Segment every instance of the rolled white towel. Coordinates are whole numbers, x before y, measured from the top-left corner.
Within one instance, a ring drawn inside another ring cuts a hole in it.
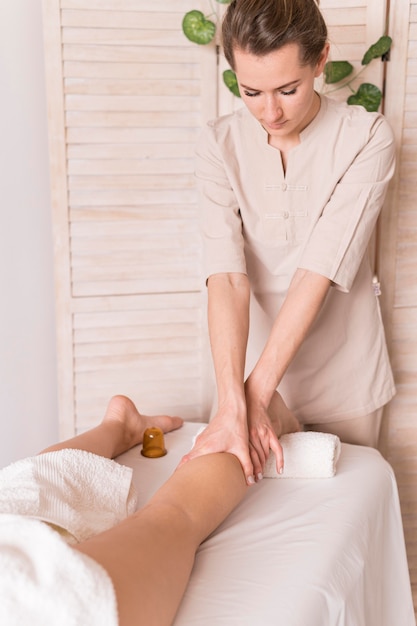
[[[279,438],[283,449],[284,459],[284,469],[282,474],[278,474],[276,467],[276,461],[275,454],[271,451],[264,470],[263,478],[329,478],[334,476],[341,449],[340,439],[334,434],[309,431],[286,434]]]

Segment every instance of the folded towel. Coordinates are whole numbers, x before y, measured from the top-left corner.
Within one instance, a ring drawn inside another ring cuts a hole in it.
[[[64,449],[43,454],[18,461],[0,471],[0,513],[20,515],[37,519],[51,524],[64,535],[69,543],[84,540],[115,525],[136,509],[136,494],[132,485],[132,469],[89,452],[75,449]]]
[[[278,474],[276,470],[276,461],[275,454],[271,451],[266,464],[264,472],[264,478],[327,478],[335,476],[337,462],[340,455],[341,445],[340,440],[335,434],[307,431],[287,434],[280,437],[280,442],[283,448],[284,460],[284,469],[282,474]]]

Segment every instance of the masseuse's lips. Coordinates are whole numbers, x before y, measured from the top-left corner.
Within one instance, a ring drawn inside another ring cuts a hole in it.
[[[269,124],[265,122],[264,121],[264,126],[269,129],[274,130],[279,130],[283,128],[287,122],[287,120],[284,120],[286,121],[271,123],[273,124]]]

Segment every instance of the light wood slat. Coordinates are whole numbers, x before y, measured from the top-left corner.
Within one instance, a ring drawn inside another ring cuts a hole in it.
[[[132,280],[120,279],[113,281],[108,280],[78,283],[73,283],[72,288],[72,294],[74,298],[98,296],[125,295],[129,295],[132,293],[146,293],[150,294],[184,292],[198,292],[201,288],[201,278],[184,278],[177,276],[169,278],[162,276],[143,279],[130,279]]]
[[[63,73],[65,78],[75,77],[82,78],[96,78],[141,80],[146,79],[161,80],[168,79],[175,77],[180,80],[200,79],[200,67],[195,63],[143,63],[137,62],[123,63],[96,61],[65,61],[63,68]]]
[[[74,191],[69,193],[69,203],[71,207],[112,206],[116,204],[127,205],[137,205],[143,203],[153,204],[168,203],[173,202],[173,194],[172,190],[148,190],[144,189],[139,191],[131,190],[122,191],[118,190],[114,191],[110,190],[101,192],[97,191]],[[175,199],[176,203],[192,204],[196,202],[196,191],[193,189],[188,190],[176,190]]]
[[[412,41],[412,39],[409,43],[409,57],[414,58],[416,58],[417,52],[417,41]]]
[[[408,78],[417,76],[417,59],[408,59],[406,73]]]
[[[403,118],[404,122],[404,129],[403,134],[404,144],[410,144],[417,145],[417,127],[416,123],[417,117],[417,112],[411,111],[406,111]]]
[[[161,273],[166,272],[167,276],[179,272],[184,276],[190,275],[198,276],[198,264],[200,260],[199,245],[199,237],[197,233],[189,238],[188,244],[181,248],[177,246],[170,247],[170,240],[174,237],[174,232],[171,236],[167,235],[158,237],[152,237],[151,242],[145,241],[146,235],[142,235],[137,238],[127,237],[125,249],[117,250],[112,246],[107,253],[107,258],[101,242],[98,238],[91,240],[90,250],[82,252],[79,251],[80,246],[75,246],[72,261],[72,275],[74,281],[79,273],[86,273],[90,276],[110,278],[114,272],[125,272],[133,277],[144,277],[152,275],[152,268]],[[96,242],[100,245],[101,249],[96,249]],[[86,241],[83,248],[87,248]]]
[[[417,306],[417,255],[415,249],[415,244],[407,244],[399,243],[397,251],[397,279],[395,293],[395,305],[399,307],[410,306]]]
[[[74,241],[74,252],[88,250],[88,245],[90,241],[92,246],[94,241],[101,242],[103,246],[110,245],[113,238],[117,239],[121,242],[130,243],[143,240],[144,244],[152,245],[153,241],[149,244],[149,238],[156,242],[161,239],[168,241],[175,234],[184,237],[189,237],[199,232],[198,227],[194,220],[166,220],[139,220],[135,221],[127,220],[120,220],[116,222],[76,222],[71,225],[71,237]],[[123,246],[120,252],[123,253]]]
[[[157,13],[166,11],[167,5],[166,0],[152,0],[151,4],[149,0],[61,0],[60,5],[62,9],[82,9],[108,11],[142,11],[146,12],[153,11]],[[174,8],[179,12],[190,10],[190,0],[176,0],[171,5],[171,10]],[[201,4],[201,0],[195,0],[193,4],[198,8]],[[347,0],[347,2],[352,2],[352,0]]]
[[[145,338],[136,340],[121,341],[113,342],[110,337],[101,337],[100,342],[74,343],[74,356],[75,360],[86,359],[119,355],[144,354],[149,353],[158,354],[162,354],[174,352],[197,352],[201,346],[201,340],[199,336],[167,336],[161,341],[156,342],[153,337],[147,334]]]
[[[99,45],[63,44],[63,61],[123,62],[150,63],[164,63],[168,65],[182,63],[198,63],[200,54],[197,46],[176,47],[140,46],[131,46]]]
[[[75,375],[86,380],[86,386],[98,378],[105,384],[108,379],[125,375],[127,381],[133,381],[139,372],[142,376],[142,380],[155,379],[155,370],[151,367],[157,363],[159,373],[162,361],[164,370],[160,372],[164,378],[171,380],[183,377],[194,379],[199,370],[200,360],[198,352],[187,352],[182,350],[177,353],[167,353],[161,360],[161,353],[153,353],[107,356],[106,360],[100,357],[75,360]],[[187,371],[180,371],[183,366]],[[130,371],[127,375],[125,370]]]
[[[145,224],[149,220],[153,222],[155,230],[155,235],[160,232],[158,220],[183,220],[190,225],[193,225],[193,230],[197,231],[198,227],[195,221],[197,214],[197,210],[196,206],[177,205],[173,203],[169,205],[164,204],[160,205],[156,204],[151,206],[145,205],[104,207],[86,207],[70,210],[71,223],[91,221],[98,225],[102,222],[109,222],[118,223],[122,226],[123,222],[127,220],[133,222],[139,219]]]
[[[331,60],[348,60],[353,64],[359,64],[363,57],[365,50],[365,45],[363,41],[359,43],[341,43],[333,44],[331,50],[331,54],[330,56]],[[366,69],[369,70],[370,66]]]
[[[150,240],[145,233],[129,237],[115,233],[114,237],[78,238],[73,238],[71,243],[72,255],[72,267],[86,262],[87,256],[93,263],[95,258],[107,254],[116,262],[120,255],[130,254],[143,263],[148,259],[150,263],[155,257],[164,255],[165,251],[170,254],[176,253],[178,257],[184,249],[194,250],[196,257],[193,262],[197,262],[198,254],[201,248],[198,231],[188,233],[184,230],[177,228],[172,234],[166,233],[158,238],[154,237]],[[124,248],[128,252],[121,252]],[[147,229],[148,233],[153,231]]]
[[[367,5],[366,0],[343,0],[343,2],[340,0],[320,0],[320,8],[324,15],[327,15],[327,12],[331,10],[342,10],[347,9],[355,12],[362,9],[366,9]]]
[[[119,111],[108,112],[102,111],[82,112],[70,111],[66,113],[66,124],[67,128],[89,128],[93,127],[102,129],[107,128],[135,128],[142,127],[149,128],[153,127],[166,129],[173,128],[185,127],[201,129],[201,116],[199,111],[192,112],[164,111],[129,112]]]
[[[113,328],[130,326],[132,327],[137,326],[148,325],[148,332],[152,326],[155,328],[151,336],[163,326],[177,324],[195,324],[201,317],[199,309],[199,301],[191,300],[187,308],[181,305],[186,300],[184,296],[178,297],[178,301],[173,297],[164,301],[174,303],[170,306],[165,305],[157,307],[156,298],[150,298],[147,308],[137,304],[134,309],[126,310],[124,306],[117,310],[110,311],[100,310],[94,312],[90,310],[74,314],[73,327],[75,332],[84,329]]]
[[[121,369],[113,369],[112,371],[88,372],[76,372],[75,377],[80,389],[85,389],[92,393],[97,388],[117,389],[122,383],[123,385],[139,381],[146,386],[149,381],[165,380],[165,384],[169,382],[187,380],[187,386],[190,387],[193,380],[198,380],[199,372],[194,363],[183,363],[179,364],[176,360],[162,359],[159,357],[157,362],[158,370],[157,374],[151,366],[151,362],[136,363],[133,367],[127,367],[125,370]]]
[[[412,164],[416,162],[417,160],[417,155],[416,146],[414,145],[411,146],[407,145],[403,145],[401,149],[401,156],[403,164]],[[414,170],[414,174],[415,172],[417,170]]]
[[[364,23],[355,23],[354,25],[348,26],[341,25],[339,20],[338,25],[330,26],[328,28],[328,34],[330,43],[338,50],[342,46],[354,46],[357,44],[363,45],[366,40],[366,29]]]
[[[141,29],[170,29],[172,30],[180,28],[182,19],[182,13],[178,12],[174,12],[170,13],[165,11],[161,12],[129,11],[112,10],[102,11],[92,11],[87,9],[79,10],[68,10],[64,9],[61,13],[61,23],[63,27],[102,28],[123,28],[130,29],[134,28]],[[176,2],[173,8],[177,6]]]
[[[175,128],[169,129],[169,135],[166,128],[159,128],[155,127],[151,128],[67,128],[67,138],[68,144],[124,144],[128,150],[127,144],[136,144],[136,150],[148,150],[148,147],[139,147],[143,144],[158,143],[166,145],[168,141],[176,148],[178,146],[179,150],[181,144],[193,144],[193,149],[195,149],[195,142],[198,136],[199,132],[198,128]],[[155,146],[152,148],[156,151],[159,149]]]
[[[184,36],[181,29],[181,21],[179,20],[178,25],[178,29],[172,30],[151,30],[103,28],[64,28],[62,38],[63,44],[80,45],[112,45],[116,46],[135,45],[143,47],[150,46],[154,47],[158,46],[177,47],[184,47],[188,49],[189,45],[189,41]]]
[[[199,332],[199,324],[197,320],[173,321],[168,323],[168,317],[165,324],[155,324],[151,321],[144,320],[140,324],[136,319],[132,325],[127,324],[119,325],[107,326],[102,323],[96,327],[77,327],[74,331],[74,345],[85,344],[100,344],[103,342],[108,342],[110,336],[113,342],[122,343],[126,341],[139,341],[152,340],[154,344],[156,339],[165,341],[170,338],[175,337],[195,340]]]
[[[126,311],[154,311],[157,316],[159,311],[171,311],[171,309],[196,309],[201,312],[202,293],[186,294],[180,292],[176,294],[155,294],[150,297],[148,293],[144,294],[131,294],[122,298],[114,296],[104,298],[96,297],[88,297],[72,302],[72,310],[75,321],[79,315],[96,313],[101,315],[108,312],[118,312],[122,317]]]
[[[163,80],[124,80],[68,78],[64,81],[66,95],[117,95],[117,97],[131,96],[142,97],[150,96],[154,97],[173,96],[189,96],[194,97],[199,95],[200,91],[199,81],[193,80],[182,80],[180,83],[174,75],[169,79]]]
[[[110,386],[117,393],[126,395],[132,399],[143,413],[147,414],[164,413],[172,415],[179,415],[187,419],[193,419],[197,421],[202,421],[200,412],[198,408],[201,395],[201,384],[197,379],[167,380],[162,385],[160,380],[150,380],[142,381],[138,372],[136,380],[126,381],[122,379],[111,381]],[[92,426],[100,421],[109,400],[109,384],[95,385],[90,388],[89,392],[84,393],[85,385],[79,384],[77,388],[76,403],[76,428],[81,429]],[[158,403],[155,409],[155,402],[156,397]],[[103,406],[103,410],[98,409]]]
[[[413,112],[417,112],[417,96],[413,89],[407,92],[405,99],[405,110],[408,111]]]
[[[83,176],[100,175],[102,176],[150,174],[156,174],[160,176],[162,174],[193,174],[194,170],[194,159],[159,159],[151,160],[147,159],[137,160],[112,160],[108,159],[102,160],[71,160],[68,164],[68,173],[70,177],[76,175]]]
[[[353,25],[362,25],[366,23],[366,5],[349,7],[344,2],[342,7],[339,1],[337,4],[339,5],[332,8],[328,7],[328,3],[320,2],[320,5],[324,18],[329,29],[336,27],[340,30],[344,27],[340,25],[352,26]]]
[[[119,159],[147,159],[170,158],[176,155],[180,158],[194,157],[195,151],[195,144],[192,140],[184,143],[166,143],[167,137],[164,142],[152,143],[131,144],[125,143],[118,144],[102,142],[94,144],[68,144],[67,151],[68,160],[75,159]]]
[[[164,111],[195,111],[199,110],[199,106],[198,99],[187,96],[168,96],[155,99],[149,96],[100,95],[102,96],[92,95],[85,96],[79,95],[67,95],[65,101],[67,110],[90,111]],[[146,141],[146,137],[142,140]]]
[[[413,162],[416,156],[416,146],[414,146],[414,159],[409,161],[404,159],[402,161],[401,176],[402,180],[407,180],[416,183],[416,171],[415,166]],[[408,153],[411,154],[411,149]],[[401,155],[404,156],[404,151]]]
[[[100,281],[107,282],[134,279],[139,282],[142,279],[150,281],[154,278],[162,280],[165,279],[167,283],[172,279],[176,279],[179,275],[183,283],[188,279],[195,279],[192,284],[199,279],[199,268],[196,270],[192,263],[196,259],[195,254],[184,254],[181,260],[178,259],[178,252],[170,255],[168,251],[166,258],[162,258],[162,255],[155,255],[149,254],[149,258],[146,262],[142,261],[135,264],[133,258],[128,262],[124,264],[118,265],[118,258],[113,259],[105,266],[89,265],[85,262],[89,259],[84,259],[84,263],[72,263],[72,279],[75,284],[80,283],[95,282],[100,283]],[[101,261],[99,256],[96,261]]]
[[[128,190],[153,189],[159,187],[159,189],[190,189],[195,187],[195,180],[193,175],[179,175],[166,173],[162,177],[158,175],[133,175],[101,176],[97,175],[83,176],[70,176],[68,180],[69,189],[73,191],[84,190],[94,190],[100,191],[109,190]]]
[[[136,277],[150,276],[154,273],[152,269],[159,274],[164,274],[168,277],[172,274],[181,273],[183,277],[188,276],[198,276],[195,266],[199,258],[197,240],[196,244],[180,251],[176,248],[172,249],[162,248],[155,250],[151,248],[139,250],[133,248],[122,252],[118,251],[111,254],[97,253],[95,250],[89,254],[79,255],[74,255],[72,259],[73,281],[79,273],[81,280],[85,280],[84,276],[89,275],[88,279],[99,278],[104,275],[106,279],[115,280],[114,276],[130,274]],[[178,258],[181,253],[181,259]]]

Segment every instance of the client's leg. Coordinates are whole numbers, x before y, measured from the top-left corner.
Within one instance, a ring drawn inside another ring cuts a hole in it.
[[[278,437],[285,434],[293,432],[297,432],[301,430],[301,426],[295,415],[286,405],[281,395],[277,392],[275,392],[272,397],[268,410],[268,412],[274,431]]]
[[[311,430],[321,432],[326,432],[334,434],[338,436],[342,442],[358,445],[362,445],[377,448],[379,439],[382,418],[383,408],[382,408],[362,417],[321,424],[306,424],[306,430]]]
[[[198,457],[181,466],[143,509],[112,529],[77,545],[76,549],[90,556],[105,568],[113,581],[118,604],[120,626],[168,626],[172,623],[186,587],[193,566],[195,553],[199,545],[226,517],[243,497],[247,489],[246,482],[240,463],[236,457],[227,453],[216,453]]]
[[[49,447],[41,452],[42,453],[71,448],[85,450],[107,458],[113,458],[142,442],[144,432],[148,427],[156,426],[167,432],[181,427],[183,420],[179,417],[172,417],[165,415],[161,415],[150,417],[139,413],[131,400],[125,396],[119,395],[113,397],[109,403],[103,421],[96,427],[71,439],[61,442]]]

